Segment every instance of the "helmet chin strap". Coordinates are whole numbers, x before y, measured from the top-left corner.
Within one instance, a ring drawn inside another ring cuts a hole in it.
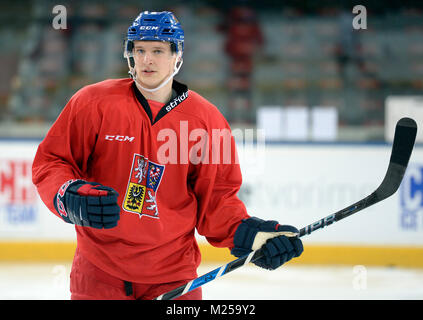
[[[160,89],[166,85],[179,71],[181,67],[183,62],[181,53],[180,55],[179,53],[178,56],[175,62],[174,68],[174,72],[164,81],[158,86],[155,88],[151,88],[153,89],[143,87],[137,79],[137,75],[135,69],[135,64],[132,68],[131,63],[129,56],[128,58],[127,58],[130,71],[128,72],[133,80],[137,83],[140,88],[148,92],[154,92]]]

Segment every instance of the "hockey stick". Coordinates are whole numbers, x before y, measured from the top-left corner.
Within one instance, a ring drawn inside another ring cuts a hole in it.
[[[339,211],[317,221],[301,229],[299,236],[301,237],[343,219],[385,199],[394,194],[398,189],[401,183],[407,167],[414,145],[417,132],[417,124],[413,119],[407,118],[403,118],[397,122],[390,160],[386,174],[381,184],[373,193],[361,200]],[[262,257],[263,253],[259,249],[237,259],[227,264],[209,272],[175,289],[156,297],[154,300],[172,300],[209,282],[215,279],[239,268]]]

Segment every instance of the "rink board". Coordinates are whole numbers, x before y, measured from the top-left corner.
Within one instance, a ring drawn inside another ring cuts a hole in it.
[[[347,245],[316,245],[312,243],[305,245],[305,251],[299,259],[292,260],[289,264],[316,265],[355,265],[378,266],[392,266],[412,268],[423,268],[423,248],[419,247],[368,246],[370,245],[355,246]],[[72,260],[76,246],[76,242],[64,241],[49,241],[45,242],[35,241],[5,241],[0,243],[0,261],[39,262],[45,261],[50,262],[59,262],[63,261],[68,262]],[[219,263],[223,264],[236,259],[230,254],[228,249],[222,248],[215,248],[204,242],[200,242],[200,248],[202,256],[202,262],[209,263]]]
[[[266,219],[278,220],[282,224],[291,224],[300,228],[343,208],[371,193],[381,182],[387,169],[391,148],[389,144],[339,144],[273,143],[269,145],[239,144],[238,148],[243,176],[243,185],[239,194],[250,214]],[[291,263],[395,265],[423,267],[423,149],[419,144],[413,152],[407,172],[399,191],[388,199],[333,225],[304,237],[305,252],[300,259]],[[68,260],[72,258],[75,246],[75,234],[73,226],[62,222],[46,208],[39,198],[31,181],[31,170],[32,162],[39,140],[16,140],[0,140],[0,260]],[[233,259],[226,248],[213,248],[207,244],[204,237],[198,236],[204,261],[229,261]]]

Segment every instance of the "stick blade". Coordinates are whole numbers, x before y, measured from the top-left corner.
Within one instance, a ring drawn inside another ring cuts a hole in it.
[[[412,118],[402,118],[397,123],[395,131],[391,156],[388,169],[384,179],[379,187],[370,198],[369,202],[375,203],[384,199],[394,194],[399,188],[408,165],[415,142],[417,133],[417,124]]]
[[[390,162],[395,163],[402,166],[407,167],[412,151],[414,146],[417,133],[417,124],[413,119],[409,118],[402,118],[397,122],[393,144],[391,157]]]

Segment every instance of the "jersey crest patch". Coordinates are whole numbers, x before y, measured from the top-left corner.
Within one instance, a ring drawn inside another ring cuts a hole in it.
[[[122,206],[125,211],[138,214],[140,218],[144,215],[155,218],[159,218],[159,213],[157,205],[156,196],[165,167],[164,165],[160,165],[150,161],[145,157],[139,154],[134,154],[132,166],[126,193]]]

